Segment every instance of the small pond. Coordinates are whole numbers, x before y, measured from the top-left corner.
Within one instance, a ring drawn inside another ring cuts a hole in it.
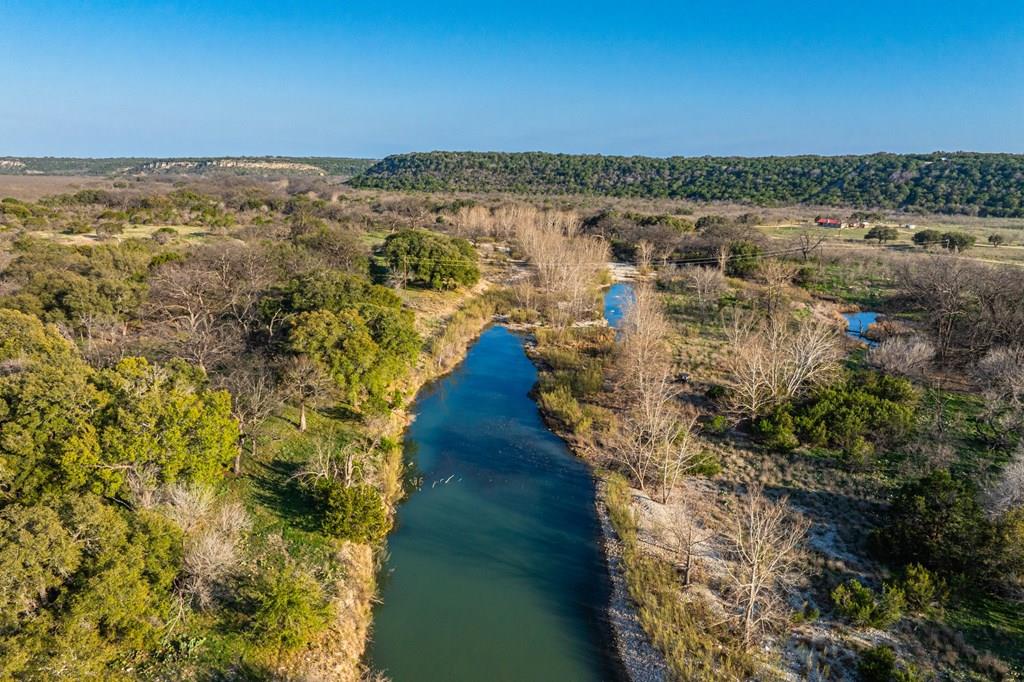
[[[876,346],[877,342],[868,338],[865,334],[870,326],[875,323],[879,316],[879,312],[869,311],[858,311],[860,312],[844,313],[843,316],[847,321],[847,333],[850,337],[863,342],[872,347]]]

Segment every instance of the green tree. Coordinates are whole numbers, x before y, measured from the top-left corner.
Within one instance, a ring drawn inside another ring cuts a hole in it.
[[[879,244],[894,240],[898,238],[899,234],[896,228],[889,226],[874,226],[864,236],[864,240],[877,240]]]
[[[0,451],[0,501],[6,498],[27,502],[37,499],[40,494],[57,489],[68,482],[67,463],[82,461],[95,462],[99,457],[100,445],[93,418],[103,401],[102,395],[92,383],[93,372],[81,359],[73,345],[59,335],[54,327],[45,327],[36,317],[11,310],[0,309]]]
[[[214,391],[205,387],[205,377],[199,369],[180,361],[163,366],[151,364],[143,358],[128,358],[98,375],[97,384],[110,399],[99,415],[101,454],[97,461],[75,461],[73,471],[69,471],[72,483],[85,484],[108,495],[117,494],[129,470],[152,471],[160,482],[167,483],[179,480],[209,484],[219,480],[235,457],[240,430],[231,412],[231,396],[225,391]]]
[[[912,239],[915,244],[922,247],[927,248],[935,244],[941,244],[943,241],[943,234],[937,230],[931,229],[927,229],[916,232],[913,236]]]
[[[333,272],[313,275],[292,283],[290,290],[278,305],[294,314],[290,327],[289,344],[293,352],[306,355],[332,377],[349,404],[358,410],[368,403],[372,410],[383,409],[389,402],[388,392],[394,382],[408,370],[420,351],[421,341],[414,327],[412,313],[402,308],[401,301],[393,292],[354,276]]]
[[[358,542],[366,543],[375,542],[383,538],[391,528],[391,521],[380,493],[369,485],[359,485],[347,486],[337,480],[321,485],[321,494],[324,510],[324,530],[332,535]]]
[[[994,247],[998,247],[1006,243],[1006,239],[1003,235],[996,233],[989,235],[987,239],[988,243]]]
[[[747,277],[756,272],[761,253],[760,247],[750,241],[740,240],[730,244],[728,260],[726,266],[726,273],[733,277]]]
[[[39,505],[27,506],[13,504],[0,510],[0,631],[16,627],[21,619],[31,616],[42,606],[47,604],[52,594],[65,584],[76,571],[81,561],[80,546],[62,523],[57,513],[49,507]]]
[[[405,283],[415,283],[433,289],[443,290],[475,284],[480,276],[476,251],[468,241],[420,230],[403,230],[386,237],[382,253],[392,271]]]
[[[957,231],[942,233],[941,240],[943,245],[946,249],[959,253],[967,250],[974,246],[976,239],[975,237],[966,233]]]
[[[303,645],[326,628],[331,610],[320,583],[311,575],[287,559],[279,566],[268,568],[260,574],[252,592],[255,607],[251,624],[253,633],[258,642],[271,649],[279,663],[286,652],[291,651]]]
[[[946,573],[975,573],[981,570],[992,552],[993,542],[993,531],[976,499],[975,491],[970,482],[960,477],[954,478],[948,470],[937,470],[920,479],[906,483],[895,493],[888,516],[888,524],[873,534],[872,545],[883,558],[903,564],[918,563],[930,569]]]

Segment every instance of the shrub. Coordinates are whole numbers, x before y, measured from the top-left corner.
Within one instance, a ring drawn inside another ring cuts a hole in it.
[[[322,485],[321,493],[324,513],[323,522],[324,531],[330,534],[356,542],[369,543],[382,539],[391,528],[391,521],[381,495],[372,487],[368,485],[346,486],[337,480]]]
[[[712,417],[704,422],[702,428],[705,433],[716,435],[721,435],[727,432],[730,427],[730,421],[723,415],[719,414]]]
[[[260,643],[274,650],[279,660],[283,653],[296,649],[309,641],[327,626],[330,613],[330,606],[325,597],[321,585],[310,575],[291,563],[278,569],[272,569],[260,575],[254,590],[253,599],[255,607],[251,622],[252,632]]]
[[[937,470],[918,480],[906,483],[896,492],[890,508],[888,525],[875,531],[872,536],[873,548],[882,558],[902,564],[914,562],[943,573],[973,573],[984,567],[996,544],[993,529],[975,498],[974,488],[969,481],[953,478],[948,470]]]
[[[167,227],[162,227],[154,231],[151,238],[157,243],[161,245],[167,244],[177,236],[177,232],[173,228]]]
[[[96,226],[95,231],[98,237],[102,239],[107,239],[123,233],[124,227],[122,223],[107,221],[108,222],[103,222]]]
[[[922,565],[915,563],[905,567],[904,575],[901,581],[901,587],[905,595],[908,608],[913,611],[923,613],[930,611],[942,602],[945,597],[946,589],[945,581],[935,575]]]
[[[913,427],[918,394],[908,380],[872,371],[861,371],[847,374],[837,382],[817,389],[807,400],[793,407],[786,406],[757,421],[753,427],[767,446],[779,450],[792,450],[800,443],[814,447],[837,449],[844,452],[851,461],[863,462],[873,456],[875,444],[885,444],[901,440]]]
[[[923,678],[914,666],[907,666],[902,668],[898,665],[896,655],[892,648],[883,644],[866,650],[861,654],[857,667],[859,679],[863,682],[920,682]]]
[[[600,362],[595,360],[591,360],[585,362],[577,369],[569,373],[569,383],[574,395],[581,398],[598,393],[602,388],[604,384],[604,372]]]
[[[788,409],[779,408],[772,415],[758,419],[754,425],[755,432],[762,440],[765,446],[770,449],[785,452],[791,451],[797,448],[801,443],[794,432],[794,420]]]
[[[857,627],[872,627],[883,629],[897,622],[901,617],[906,601],[902,590],[898,587],[890,585],[883,585],[882,593],[879,595],[855,578],[835,588],[831,595],[834,603],[839,614]]]
[[[584,433],[588,431],[591,425],[591,420],[572,393],[571,389],[564,385],[559,385],[548,391],[541,391],[539,395],[539,401],[543,410],[575,433]]]

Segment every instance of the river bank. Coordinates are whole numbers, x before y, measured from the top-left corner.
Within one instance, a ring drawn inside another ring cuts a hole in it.
[[[636,602],[631,594],[630,575],[624,543],[613,521],[605,473],[594,460],[592,447],[587,439],[579,437],[574,428],[567,424],[565,416],[557,413],[547,405],[540,390],[535,390],[538,406],[547,426],[564,441],[572,452],[585,462],[595,482],[595,510],[599,520],[602,537],[602,548],[609,580],[612,588],[606,608],[606,615],[623,673],[630,682],[659,682],[667,678],[667,667],[664,656],[653,644],[641,621]],[[617,276],[617,283],[608,288],[603,298],[603,314],[608,327],[617,328],[621,323],[626,309],[632,299],[632,285]],[[556,369],[546,362],[537,343],[527,352],[540,372],[555,373]]]
[[[345,541],[338,544],[333,561],[343,569],[333,588],[332,609],[335,615],[327,630],[317,643],[296,654],[280,672],[282,678],[309,682],[356,682],[374,675],[364,659],[372,633],[373,607],[379,594],[379,571],[386,554],[385,548]],[[490,298],[493,287],[486,279],[475,286],[459,292],[442,294],[412,290],[400,291],[407,306],[415,312],[417,328],[425,340],[424,349],[416,366],[400,387],[405,399],[402,406],[370,424],[359,424],[355,428],[372,440],[400,443],[412,420],[412,409],[417,395],[422,388],[444,376],[456,366],[472,343],[493,319],[495,304]],[[405,472],[401,448],[389,448],[375,473],[392,517],[406,493],[404,480]]]

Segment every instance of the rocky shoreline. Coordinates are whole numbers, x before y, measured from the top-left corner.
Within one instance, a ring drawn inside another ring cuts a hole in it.
[[[629,682],[664,682],[667,678],[667,669],[663,656],[653,645],[640,623],[634,602],[630,596],[622,555],[622,544],[611,524],[604,498],[604,482],[599,479],[596,483],[595,507],[601,528],[603,548],[611,587],[607,609],[607,615],[617,654]]]

